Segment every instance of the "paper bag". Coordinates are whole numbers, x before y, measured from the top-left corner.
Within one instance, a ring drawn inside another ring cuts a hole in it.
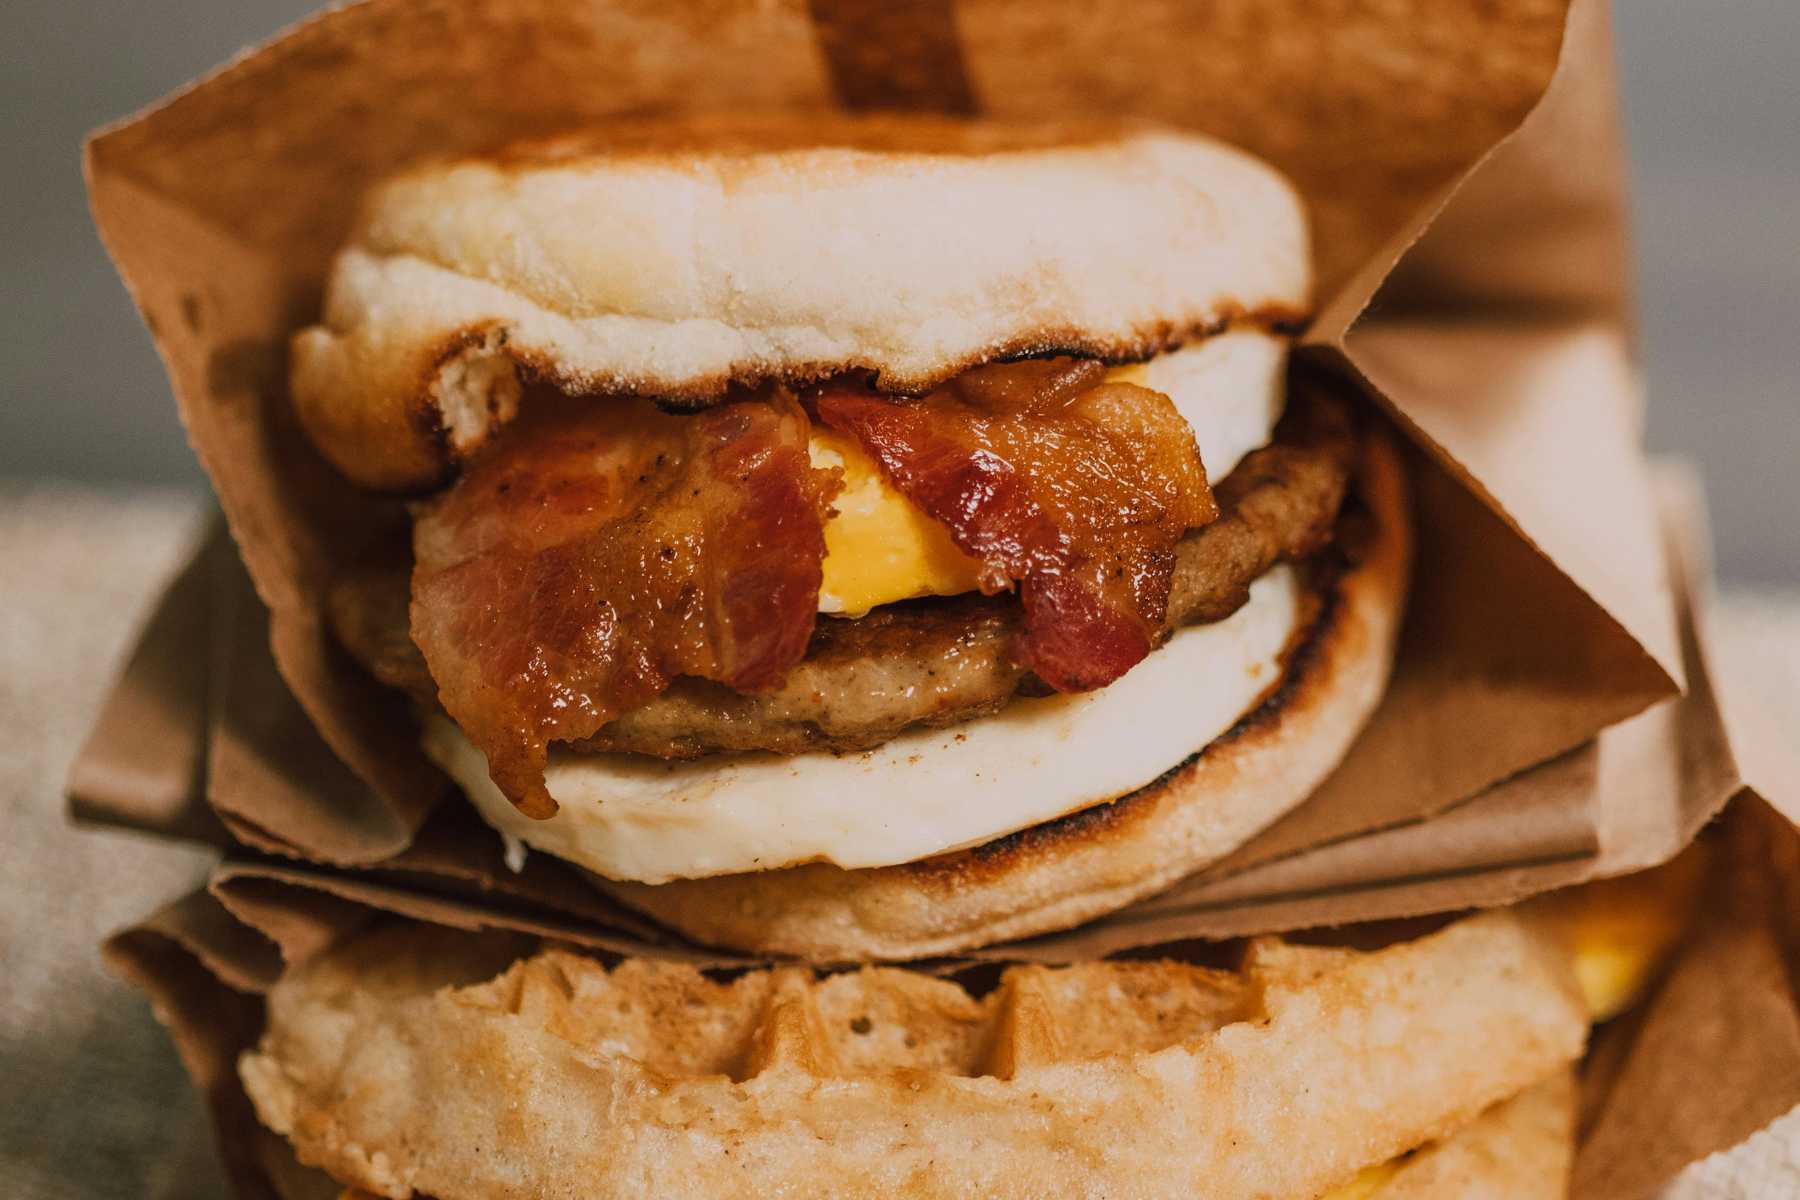
[[[1210,132],[1264,156],[1297,180],[1314,216],[1320,296],[1306,352],[1356,379],[1414,441],[1423,554],[1392,692],[1341,771],[1306,805],[1224,864],[1117,919],[993,953],[1061,961],[1170,939],[1465,908],[1667,858],[1734,792],[1717,898],[1641,1014],[1603,1030],[1589,1067],[1577,1196],[1627,1200],[1703,1153],[1731,1144],[1800,1100],[1800,1023],[1781,963],[1799,961],[1800,859],[1793,830],[1745,787],[1747,715],[1721,710],[1704,654],[1704,565],[1680,519],[1670,524],[1681,567],[1668,571],[1650,486],[1638,458],[1616,114],[1605,4],[1357,4],[1232,0],[1202,6],[1015,0],[734,0],[708,5],[541,0],[368,0],[324,15],[89,145],[87,165],[96,219],[163,352],[196,450],[211,473],[266,618],[217,567],[214,670],[202,681],[145,644],[71,780],[87,814],[178,832],[227,827],[241,842],[205,893],[112,940],[108,959],[151,992],[218,1116],[222,1148],[240,1196],[332,1194],[248,1117],[230,1063],[259,1027],[259,997],[280,971],[388,912],[708,961],[615,909],[545,855],[514,877],[416,751],[408,712],[346,661],[319,616],[331,574],[404,517],[345,488],[304,444],[284,395],[285,337],[316,314],[323,271],[362,189],[408,161],[625,115],[735,110],[895,109],[1022,116],[1133,115]],[[173,733],[159,757],[119,732],[145,712]],[[195,642],[173,592],[163,633]],[[1800,794],[1758,777],[1786,812],[1800,812]],[[257,663],[265,618],[274,671]]]
[[[419,752],[412,714],[335,645],[321,613],[332,575],[406,521],[398,506],[355,493],[315,455],[296,426],[284,385],[287,336],[317,315],[323,273],[364,188],[410,161],[617,117],[724,110],[926,109],[1017,117],[1140,116],[1212,133],[1261,154],[1296,180],[1314,222],[1320,310],[1304,351],[1357,378],[1417,442],[1421,550],[1413,607],[1390,695],[1324,794],[1312,842],[1425,818],[1589,742],[1602,730],[1677,692],[1682,672],[1647,482],[1636,456],[1636,391],[1627,355],[1615,125],[1605,4],[1359,6],[1237,1],[1203,6],[980,0],[893,5],[747,0],[708,5],[523,0],[368,0],[324,14],[88,144],[87,169],[96,221],[162,349],[187,426],[263,603],[279,682],[232,675],[208,791],[226,823],[254,847],[332,864],[380,864],[404,850],[447,791]],[[302,764],[286,706],[306,713],[330,754]],[[263,636],[247,617],[237,638]]]

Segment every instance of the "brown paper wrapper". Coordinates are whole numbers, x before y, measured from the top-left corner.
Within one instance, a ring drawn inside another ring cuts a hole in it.
[[[1606,3],[1360,5],[1258,0],[1172,7],[1133,0],[731,0],[707,6],[615,0],[369,0],[318,17],[88,145],[86,164],[95,219],[163,354],[195,449],[212,477],[243,563],[218,540],[171,589],[70,779],[77,814],[232,846],[209,889],[110,941],[109,961],[151,993],[216,1113],[232,1181],[242,1196],[330,1194],[252,1121],[230,1065],[260,1024],[260,994],[280,973],[385,912],[472,928],[518,928],[595,947],[724,966],[741,960],[684,944],[606,900],[565,865],[536,854],[518,875],[418,751],[406,706],[354,667],[327,634],[321,604],[333,573],[405,518],[338,481],[299,434],[285,392],[286,338],[316,315],[324,272],[363,188],[409,162],[626,115],[884,108],[1031,117],[1144,116],[1214,134],[1264,156],[1296,180],[1314,216],[1320,306],[1303,351],[1354,378],[1412,441],[1421,553],[1390,694],[1342,766],[1311,800],[1226,861],[1159,897],[1089,926],[978,956],[1059,961],[1171,943],[1493,905],[1668,859],[1735,794],[1726,836],[1733,870],[1649,1005],[1603,1032],[1590,1071],[1576,1194],[1625,1200],[1800,1101],[1800,1024],[1786,980],[1800,922],[1797,771],[1759,738],[1755,710],[1719,696],[1705,660],[1705,570],[1689,485],[1652,482],[1637,451],[1640,401],[1631,366],[1621,164]]]
[[[267,617],[230,607],[241,651],[267,636],[274,667],[245,652],[229,656],[209,745],[208,795],[225,826],[253,847],[328,864],[377,866],[405,850],[448,791],[420,753],[405,702],[372,682],[330,639],[321,607],[332,574],[405,518],[395,506],[354,493],[311,451],[295,425],[284,384],[287,337],[316,314],[324,271],[365,187],[408,162],[624,115],[888,107],[1027,117],[1146,117],[1215,134],[1269,158],[1302,188],[1314,218],[1320,309],[1305,350],[1357,378],[1418,445],[1421,554],[1413,612],[1389,697],[1294,839],[1276,852],[1430,817],[1579,746],[1678,691],[1683,671],[1648,485],[1635,449],[1637,396],[1626,351],[1620,183],[1606,13],[1602,0],[1501,7],[1472,0],[1412,10],[1243,0],[1204,6],[978,0],[880,5],[844,0],[649,5],[613,0],[573,9],[552,0],[375,0],[322,15],[87,145],[87,170],[96,222],[163,350],[193,445],[209,472]],[[294,709],[309,717],[326,752],[304,762]]]

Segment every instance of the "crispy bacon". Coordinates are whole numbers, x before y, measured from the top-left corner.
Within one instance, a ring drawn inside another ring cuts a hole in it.
[[[810,467],[807,416],[790,397],[734,403],[685,417],[659,413],[648,400],[581,400],[546,394],[532,396],[513,425],[416,519],[411,623],[445,708],[488,758],[492,779],[524,813],[545,818],[557,810],[542,781],[549,742],[585,738],[624,711],[658,696],[677,675],[699,676],[744,692],[779,686],[805,651],[814,623],[824,555],[823,522],[833,478]]]
[[[1024,612],[1015,597],[971,595],[881,606],[862,619],[819,621],[804,656],[781,688],[745,695],[708,681],[677,679],[669,690],[570,746],[581,752],[628,752],[680,759],[764,749],[786,755],[815,751],[852,752],[883,743],[905,728],[956,724],[1000,710],[1030,678],[1009,653]],[[1342,397],[1301,379],[1293,388],[1271,444],[1248,454],[1213,490],[1222,514],[1179,540],[1163,634],[1188,624],[1223,620],[1248,601],[1250,583],[1276,562],[1305,559],[1343,531],[1349,534],[1341,552],[1356,560],[1361,512],[1344,528],[1339,511],[1360,452],[1357,426]],[[346,649],[384,683],[407,691],[427,707],[437,706],[437,687],[409,631],[411,551],[401,565],[377,557],[333,578],[327,607],[332,628]]]
[[[1060,692],[1079,692],[1107,685],[1145,657],[1155,643],[1168,603],[1175,544],[1185,531],[1218,515],[1190,429],[1166,396],[1130,384],[1105,384],[1099,362],[1063,358],[978,368],[924,397],[906,401],[880,396],[855,379],[829,382],[809,395],[821,421],[856,438],[896,487],[949,530],[957,544],[987,567],[982,590],[992,593],[1017,580],[1026,615],[1012,650],[1015,659]]]

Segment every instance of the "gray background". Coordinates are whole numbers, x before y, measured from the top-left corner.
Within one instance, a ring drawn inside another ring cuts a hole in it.
[[[1761,584],[1800,584],[1800,404],[1790,358],[1800,345],[1800,88],[1792,66],[1800,56],[1800,0],[1615,0],[1635,179],[1651,446],[1698,458],[1710,484],[1721,572],[1730,580]],[[0,72],[0,331],[0,479],[59,477],[94,483],[206,486],[184,442],[154,350],[95,239],[84,205],[76,148],[84,131],[134,110],[317,6],[311,1],[6,0]]]

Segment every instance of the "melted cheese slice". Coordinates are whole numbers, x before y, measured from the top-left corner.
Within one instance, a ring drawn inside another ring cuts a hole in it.
[[[1348,1183],[1318,1198],[1318,1200],[1365,1200],[1374,1195],[1397,1174],[1403,1159],[1399,1158],[1365,1168]]]
[[[841,468],[846,487],[833,503],[838,514],[825,524],[826,556],[818,609],[825,614],[860,615],[877,606],[919,596],[960,594],[978,587],[980,564],[957,547],[944,526],[924,514],[886,481],[873,461],[847,436],[820,426],[813,431],[810,449],[814,466]],[[1231,331],[1140,364],[1110,370],[1109,380],[1135,383],[1167,394],[1193,429],[1209,479],[1221,480],[1247,452],[1265,443],[1282,406],[1286,342],[1257,330]]]
[[[820,860],[851,869],[904,863],[975,844],[1119,797],[1144,786],[1230,728],[1280,678],[1280,655],[1297,624],[1299,588],[1285,565],[1254,582],[1248,604],[1222,623],[1185,628],[1112,686],[1087,694],[1017,699],[1000,713],[948,729],[909,731],[875,749],[855,754],[749,755],[684,762],[628,755],[552,753],[544,781],[561,810],[540,822],[521,815],[489,780],[485,758],[446,717],[433,717],[426,726],[425,751],[463,787],[482,816],[502,834],[613,878],[646,882],[761,870]]]
[[[1708,861],[1705,847],[1700,844],[1664,866],[1628,876],[1598,881],[1526,901],[1524,908],[1563,925],[1573,952],[1574,973],[1586,1001],[1590,1022],[1609,1020],[1633,1004],[1666,961],[1695,910]],[[1351,1181],[1317,1200],[1376,1200],[1406,1163],[1407,1155],[1362,1169]]]
[[[1709,846],[1700,842],[1672,861],[1646,871],[1588,883],[1534,899],[1525,906],[1563,925],[1575,954],[1575,974],[1594,1022],[1608,1020],[1633,1005],[1647,988],[1687,928],[1699,900],[1709,865]]]
[[[826,427],[814,427],[809,444],[814,467],[837,467],[844,472],[844,489],[833,502],[836,513],[824,527],[826,550],[818,612],[849,616],[863,615],[876,606],[919,596],[960,594],[978,588],[981,564],[955,545],[947,528],[916,507],[886,480],[873,460],[849,436]]]

